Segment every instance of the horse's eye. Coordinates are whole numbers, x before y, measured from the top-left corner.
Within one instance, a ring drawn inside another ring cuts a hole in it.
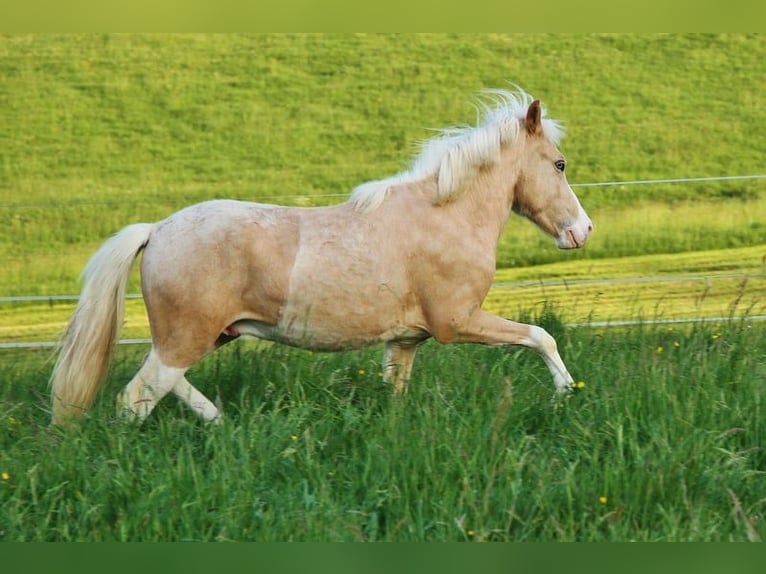
[[[555,165],[556,169],[561,172],[564,172],[566,165],[565,161],[561,159],[556,161],[554,165]]]

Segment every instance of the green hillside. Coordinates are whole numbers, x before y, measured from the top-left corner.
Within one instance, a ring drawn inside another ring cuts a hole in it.
[[[140,220],[156,220],[189,203],[218,196],[305,205],[340,202],[356,184],[401,170],[432,129],[476,121],[475,96],[483,89],[517,84],[544,101],[550,116],[563,120],[570,132],[563,144],[571,183],[758,174],[764,171],[766,112],[762,97],[766,83],[766,38],[760,35],[478,35],[13,35],[0,38],[0,288],[0,295],[76,293],[78,272],[96,245],[123,225]],[[765,180],[738,180],[721,182],[576,188],[598,229],[586,251],[562,254],[533,227],[514,218],[499,248],[499,267],[632,255],[741,247],[766,243]]]

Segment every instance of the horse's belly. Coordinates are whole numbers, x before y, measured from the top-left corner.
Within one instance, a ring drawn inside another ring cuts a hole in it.
[[[406,336],[413,337],[422,337],[422,332],[418,329],[411,328],[401,325],[380,326],[374,322],[363,326],[345,321],[340,317],[333,321],[319,322],[302,322],[296,316],[283,321],[268,333],[271,339],[302,348],[321,351],[338,351],[364,348],[381,342]]]
[[[288,312],[284,314],[276,325],[252,319],[242,319],[230,325],[223,334],[232,337],[246,335],[307,349],[321,351],[338,351],[362,348],[393,339],[409,339],[420,340],[428,336],[423,329],[396,321],[376,321],[371,318],[365,321],[360,316],[339,314],[328,317],[324,315],[321,321],[317,315],[310,319],[304,314],[292,314]]]

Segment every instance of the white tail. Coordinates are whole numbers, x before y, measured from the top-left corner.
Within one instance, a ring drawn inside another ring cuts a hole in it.
[[[79,301],[59,344],[58,356],[50,381],[52,405],[52,424],[63,424],[68,420],[85,412],[92,404],[105,379],[113,347],[119,336],[124,316],[126,290],[133,261],[149,240],[154,224],[135,224],[125,228],[112,237],[91,257],[82,274],[83,286]]]

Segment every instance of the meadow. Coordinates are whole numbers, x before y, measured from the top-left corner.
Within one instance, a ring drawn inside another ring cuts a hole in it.
[[[0,349],[0,540],[523,541],[758,541],[766,534],[764,383],[766,379],[766,324],[751,320],[766,313],[766,178],[630,185],[629,181],[763,175],[766,41],[762,35],[10,35],[0,39],[0,344],[54,340],[72,309],[72,302],[44,298],[78,293],[79,270],[103,239],[130,222],[157,220],[194,201],[222,197],[307,206],[337,203],[357,184],[402,170],[432,129],[475,122],[477,93],[514,82],[543,100],[550,116],[565,121],[569,179],[597,227],[585,250],[563,253],[528,222],[513,216],[498,246],[497,282],[484,306],[506,316],[536,321],[557,337],[563,358],[583,387],[568,399],[555,399],[547,368],[527,350],[424,345],[417,358],[409,395],[397,401],[380,378],[380,349],[338,354],[315,354],[253,341],[238,341],[195,366],[189,379],[224,406],[225,424],[208,428],[169,398],[143,426],[133,426],[115,419],[113,396],[136,371],[147,346],[120,346],[105,391],[81,426],[65,430],[49,427],[47,388],[51,350]],[[148,329],[141,299],[130,299],[123,337],[144,338]],[[653,320],[708,318],[710,322],[651,324]],[[604,328],[587,324],[633,320],[634,326]],[[136,272],[129,291],[139,292]]]
[[[136,350],[122,348],[105,394],[82,426],[66,431],[48,427],[40,380],[46,372],[37,353],[3,361],[0,464],[2,468],[0,534],[3,540],[184,541],[756,541],[765,536],[764,403],[766,329],[738,322],[685,329],[632,328],[619,333],[563,328],[551,314],[539,319],[557,338],[571,370],[586,385],[569,399],[554,400],[549,375],[541,360],[527,351],[426,344],[420,352],[408,396],[396,401],[380,379],[379,354],[373,351],[316,355],[279,346],[239,342],[197,365],[189,377],[223,404],[226,419],[222,427],[206,427],[174,400],[167,399],[143,426],[132,426],[115,419],[113,397],[141,359]]]

